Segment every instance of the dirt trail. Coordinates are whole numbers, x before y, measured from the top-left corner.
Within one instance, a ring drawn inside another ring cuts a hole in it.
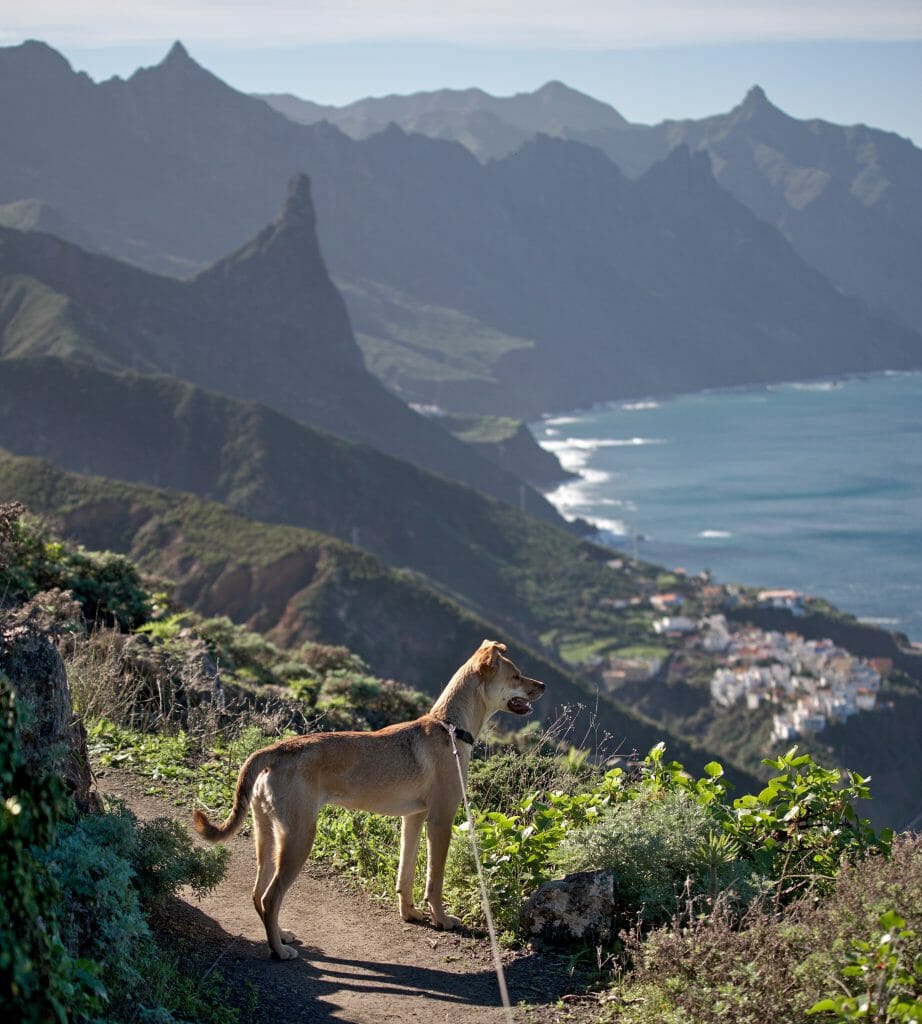
[[[217,968],[232,986],[227,1002],[242,1008],[241,1021],[340,1022],[359,1024],[400,1021],[412,1024],[501,1024],[505,1019],[488,942],[483,937],[440,932],[428,926],[402,923],[394,908],[383,907],[322,866],[309,861],[286,896],[280,924],[295,933],[299,959],[285,962],[270,960],[264,932],[251,903],[255,857],[250,837],[238,835],[228,843],[232,855],[226,877],[216,890],[202,900],[186,893],[169,908],[166,925],[181,946],[188,947],[202,973]],[[503,956],[516,1023],[542,1024],[585,1017],[572,1002],[558,1010],[557,1000],[580,986],[569,977],[560,958],[530,953]],[[97,785],[103,794],[121,796],[141,820],[170,815],[188,823],[189,813],[142,793],[143,785],[133,776],[116,773],[99,777]]]

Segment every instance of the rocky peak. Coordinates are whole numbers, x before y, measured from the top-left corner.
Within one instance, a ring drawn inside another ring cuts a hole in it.
[[[277,218],[253,239],[194,278],[192,286],[210,294],[213,301],[230,310],[240,324],[256,318],[265,337],[265,324],[273,324],[280,338],[313,338],[323,348],[325,356],[357,365],[362,364],[342,298],[331,280],[321,253],[316,231],[316,219],[309,178],[298,173],[290,180],[287,195]]]
[[[755,83],[748,91],[743,102],[743,107],[752,110],[762,109],[771,106],[766,94],[762,87]]]
[[[534,115],[549,118],[554,124],[574,130],[595,130],[601,128],[620,128],[629,124],[619,112],[608,104],[578,91],[560,81],[553,80],[546,83],[529,96],[518,96],[513,98],[512,103],[524,108],[523,100],[534,107]],[[539,130],[550,127],[549,123],[541,124],[535,123],[531,126]]]
[[[316,223],[316,217],[311,194],[310,180],[307,175],[300,173],[293,176],[289,183],[287,197],[275,222],[276,226],[288,226],[301,225],[313,231]]]
[[[177,40],[173,44],[161,62],[155,66],[137,69],[128,81],[149,86],[156,82],[159,88],[181,85],[185,87],[192,81],[219,83],[225,88],[218,78],[195,61],[181,42]]]
[[[762,87],[755,85],[750,88],[741,104],[732,110],[728,117],[737,123],[754,122],[761,124],[767,121],[779,119],[787,119],[787,115],[771,103]]]
[[[190,56],[187,50],[180,40],[176,40],[173,44],[161,63],[161,67],[177,67],[195,63]]]

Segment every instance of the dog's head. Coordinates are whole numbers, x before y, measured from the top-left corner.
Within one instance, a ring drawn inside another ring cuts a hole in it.
[[[531,701],[541,698],[546,684],[535,679],[523,676],[513,662],[505,656],[506,645],[496,641],[485,640],[473,656],[474,666],[480,677],[484,695],[489,711],[505,710],[517,715],[527,715],[532,711]]]

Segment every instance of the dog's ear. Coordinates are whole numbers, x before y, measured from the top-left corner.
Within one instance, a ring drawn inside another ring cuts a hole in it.
[[[474,656],[474,668],[483,676],[489,675],[496,669],[498,662],[499,652],[504,652],[507,646],[499,641],[484,640]]]

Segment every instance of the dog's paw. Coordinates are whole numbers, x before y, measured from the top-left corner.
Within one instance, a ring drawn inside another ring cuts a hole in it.
[[[280,947],[280,952],[272,951],[271,955],[272,959],[283,960],[290,960],[298,958],[299,955],[297,950],[293,947],[288,945],[282,944]]]

